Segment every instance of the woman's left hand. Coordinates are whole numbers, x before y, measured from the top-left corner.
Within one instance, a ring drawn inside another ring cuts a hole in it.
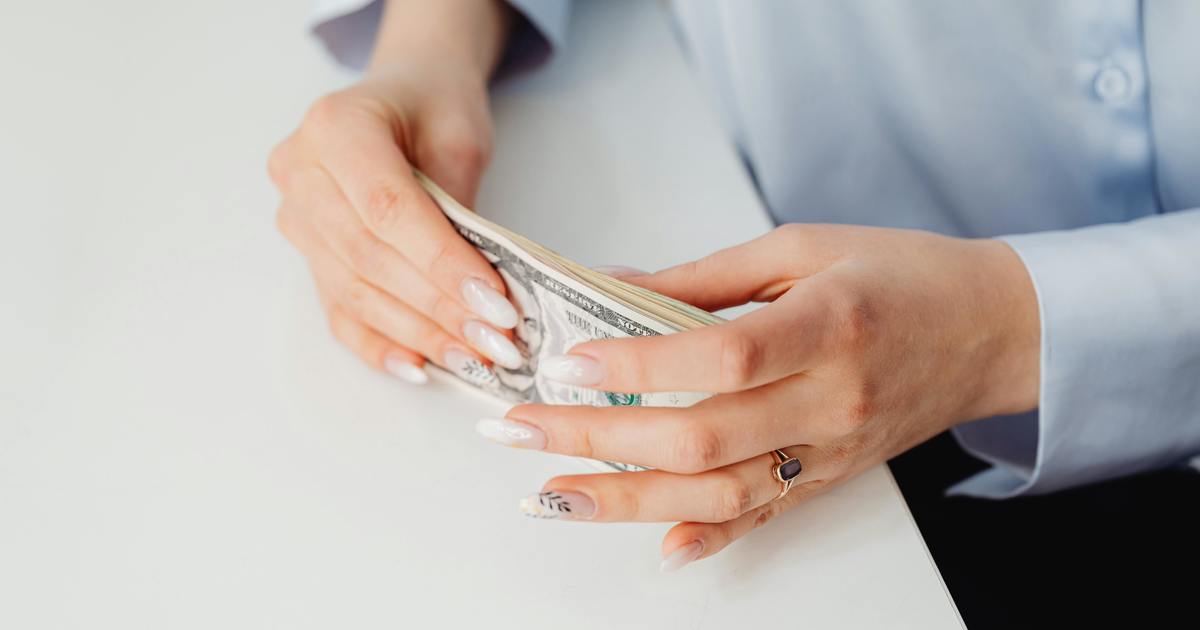
[[[561,381],[614,392],[697,391],[717,394],[687,408],[524,405],[513,408],[505,419],[481,420],[478,431],[507,445],[651,467],[651,471],[555,477],[521,505],[532,516],[599,521],[682,521],[667,533],[662,548],[666,570],[715,554],[734,540],[800,502],[959,423],[973,419],[1035,408],[1038,396],[1040,327],[1036,295],[1023,264],[1007,245],[997,240],[967,240],[914,231],[846,226],[785,225],[756,240],[665,271],[622,278],[712,311],[756,300],[770,304],[724,324],[666,336],[591,341],[574,347],[567,356],[543,362],[542,373]],[[788,494],[777,500],[783,484],[773,476],[775,448],[803,464]]]

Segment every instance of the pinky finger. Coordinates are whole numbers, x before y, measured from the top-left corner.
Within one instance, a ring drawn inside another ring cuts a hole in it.
[[[330,327],[335,338],[373,367],[411,384],[423,385],[428,382],[428,376],[423,367],[425,360],[421,355],[394,343],[378,333],[350,317],[338,307],[330,306],[327,314]]]
[[[816,479],[793,487],[783,499],[774,500],[747,512],[738,518],[721,523],[708,523],[688,522],[680,523],[667,532],[662,545],[663,560],[660,567],[663,572],[674,571],[691,562],[714,555],[734,541],[805,500],[828,489],[828,480]]]

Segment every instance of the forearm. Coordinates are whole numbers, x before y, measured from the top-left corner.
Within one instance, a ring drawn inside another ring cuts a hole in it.
[[[372,74],[383,71],[399,59],[426,59],[460,72],[471,72],[481,80],[486,80],[498,63],[503,52],[512,18],[512,11],[505,2],[494,0],[387,0],[368,71]]]

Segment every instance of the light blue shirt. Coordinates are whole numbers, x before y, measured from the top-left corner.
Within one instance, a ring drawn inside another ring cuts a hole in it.
[[[673,4],[677,24],[729,132],[752,168],[770,211],[778,222],[832,222],[915,228],[968,237],[1002,237],[1022,258],[1036,286],[1042,324],[1041,399],[1037,413],[975,421],[954,430],[962,446],[994,466],[952,488],[951,492],[993,497],[1046,492],[1184,462],[1200,452],[1200,2],[1189,0],[1037,0],[878,2],[851,0],[816,2],[693,0]],[[369,51],[378,4],[363,0],[321,0],[318,32],[342,61],[361,65]],[[569,3],[552,0],[512,0],[541,37],[523,41],[529,57],[567,44]]]

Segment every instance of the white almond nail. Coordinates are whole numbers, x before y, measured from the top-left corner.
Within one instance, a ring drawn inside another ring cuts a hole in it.
[[[545,434],[539,429],[531,425],[502,418],[484,418],[477,422],[475,428],[478,434],[503,445],[539,450],[544,449],[546,442]]]
[[[677,570],[697,559],[703,551],[703,542],[698,540],[682,546],[678,548],[666,556],[662,561],[660,565],[660,571],[664,573],[669,573]]]
[[[387,371],[395,377],[406,382],[417,385],[425,385],[428,381],[428,375],[423,369],[403,359],[396,357],[387,357],[384,362],[384,366]]]
[[[518,315],[512,304],[501,294],[485,282],[476,278],[466,278],[461,285],[461,291],[463,298],[472,311],[490,323],[500,328],[505,329],[513,328],[518,322]]]
[[[521,499],[518,508],[525,515],[533,518],[546,519],[589,520],[594,516],[596,509],[595,504],[590,497],[581,493],[551,491],[538,492]]]
[[[594,385],[603,380],[605,373],[602,365],[592,358],[579,355],[558,355],[545,358],[538,364],[538,372],[548,379],[567,384],[586,386]]]
[[[478,350],[499,365],[511,369],[519,368],[524,363],[524,359],[514,344],[506,337],[495,330],[478,321],[468,321],[463,328],[463,334]]]

